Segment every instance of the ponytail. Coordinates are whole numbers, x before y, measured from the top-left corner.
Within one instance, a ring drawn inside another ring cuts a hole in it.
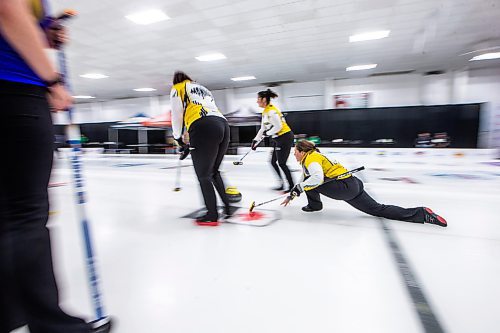
[[[192,80],[187,74],[182,71],[177,71],[174,73],[173,82],[174,86],[175,84],[180,83],[186,80],[192,81]]]
[[[274,91],[270,90],[272,89],[268,89],[263,91],[258,92],[258,97],[267,99],[266,100],[268,105],[270,103],[271,99],[278,97],[278,93],[277,95]]]

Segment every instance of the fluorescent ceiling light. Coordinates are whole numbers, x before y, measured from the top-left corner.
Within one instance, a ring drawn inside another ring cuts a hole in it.
[[[75,95],[77,96],[73,96],[73,98],[78,99],[92,99],[96,98],[94,96],[86,95]]]
[[[476,56],[469,60],[469,61],[486,60],[495,59],[499,59],[500,57],[500,52],[493,52],[491,53],[487,53],[480,55]]]
[[[369,40],[373,40],[385,38],[389,36],[390,32],[390,30],[383,30],[381,31],[377,31],[359,34],[353,35],[349,37],[349,42],[356,42]]]
[[[365,70],[372,69],[377,67],[377,64],[368,64],[364,65],[359,65],[351,66],[346,68],[346,71],[350,71]]]
[[[233,81],[240,81],[253,80],[257,78],[254,76],[242,76],[240,77],[235,77],[230,79]]]
[[[99,79],[108,78],[109,76],[97,73],[87,73],[79,76],[83,78],[94,79]]]
[[[148,10],[124,16],[128,19],[137,24],[146,25],[162,21],[169,19],[169,17],[163,12],[160,10],[155,9],[151,10]]]
[[[156,89],[154,88],[137,88],[132,90],[140,92],[145,92],[156,91]]]
[[[197,60],[202,61],[214,61],[219,60],[226,59],[226,56],[220,53],[212,53],[214,54],[209,54],[196,57]]]

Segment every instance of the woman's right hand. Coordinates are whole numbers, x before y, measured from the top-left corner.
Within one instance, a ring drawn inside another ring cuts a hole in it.
[[[257,148],[259,141],[255,140],[253,140],[251,145],[251,149],[255,151]]]
[[[68,109],[73,103],[73,98],[68,91],[63,85],[59,83],[49,88],[48,101],[52,108],[52,111],[56,112],[60,111],[64,111]]]
[[[69,41],[67,30],[65,27],[59,24],[54,24],[56,25],[51,26],[46,30],[46,34],[48,42],[50,47],[55,49],[59,49],[65,44]]]

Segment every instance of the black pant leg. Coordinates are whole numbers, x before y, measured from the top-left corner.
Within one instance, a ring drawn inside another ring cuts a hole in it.
[[[313,189],[306,191],[309,206],[314,209],[322,209],[322,204],[320,198],[320,194],[324,195],[329,198],[337,200],[344,200],[351,199],[356,196],[359,192],[359,183],[353,178],[355,177],[351,177],[343,180],[335,180],[331,181],[329,178],[325,178],[323,184]]]
[[[59,295],[53,271],[50,239],[49,232],[46,226],[49,208],[47,189],[52,165],[54,136],[51,118],[44,90],[33,86],[1,82],[0,87],[0,104],[4,119],[0,124],[0,142],[6,142],[4,153],[8,158],[0,164],[0,230],[0,282],[0,306],[1,330],[11,329],[20,324],[28,324],[32,333],[78,333],[89,332],[89,327],[82,319],[71,316],[62,311],[59,305]],[[16,296],[15,300],[8,299]],[[11,302],[16,306],[10,307]],[[8,288],[9,292],[3,292]]]
[[[192,150],[191,153],[194,167],[200,186],[207,211],[207,217],[216,220],[218,219],[217,202],[214,187],[214,172],[217,158],[223,159],[219,154],[219,147],[224,140],[224,131],[215,117],[210,116],[196,120],[191,126],[189,131]],[[219,183],[219,187],[222,185]]]
[[[403,208],[398,206],[381,204],[377,202],[361,187],[361,191],[359,195],[350,200],[346,200],[346,202],[355,208],[370,215],[389,219],[409,222],[424,223],[424,212],[422,207],[410,208]]]
[[[220,117],[221,128],[223,132],[223,137],[221,143],[219,144],[218,151],[213,171],[214,176],[213,177],[213,182],[214,186],[222,200],[226,208],[230,205],[225,189],[225,185],[220,173],[219,168],[228,148],[230,140],[230,129],[227,121]]]
[[[20,299],[19,288],[16,277],[13,270],[14,264],[12,256],[12,242],[7,224],[8,192],[3,189],[7,189],[7,173],[4,167],[5,163],[0,163],[0,333],[7,333],[19,327],[26,325],[28,321]],[[5,128],[0,123],[0,131],[4,132]],[[0,95],[0,103],[3,101]]]
[[[290,188],[294,186],[294,182],[290,171],[286,163],[289,157],[291,149],[293,145],[293,132],[288,132],[279,137],[277,141],[280,148],[277,152],[277,156],[278,164],[284,174]]]
[[[284,182],[283,181],[280,170],[277,163],[278,159],[278,155],[279,151],[281,148],[277,146],[277,142],[273,140],[272,142],[273,146],[273,150],[271,154],[271,158],[270,163],[277,175],[279,180],[282,182]]]
[[[318,190],[317,189],[313,189],[305,192],[307,197],[309,207],[315,210],[319,210],[323,208],[323,205],[320,198],[320,194]]]
[[[424,219],[424,212],[422,207],[412,208],[406,208],[390,205],[379,204],[364,191],[364,186],[361,180],[354,176],[344,179],[331,181],[316,188],[306,192],[310,206],[315,209],[320,207],[317,202],[321,202],[319,198],[319,193],[333,199],[346,201],[350,205],[359,210],[370,215],[390,219],[411,222],[423,223]]]

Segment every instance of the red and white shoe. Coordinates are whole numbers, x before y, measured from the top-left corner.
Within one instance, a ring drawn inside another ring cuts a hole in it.
[[[208,218],[205,216],[204,216],[197,218],[195,221],[196,224],[202,226],[217,226],[219,225],[219,221],[216,219]]]
[[[433,212],[430,208],[424,207],[424,219],[425,223],[428,223],[437,225],[443,227],[447,227],[447,222],[444,218]]]

